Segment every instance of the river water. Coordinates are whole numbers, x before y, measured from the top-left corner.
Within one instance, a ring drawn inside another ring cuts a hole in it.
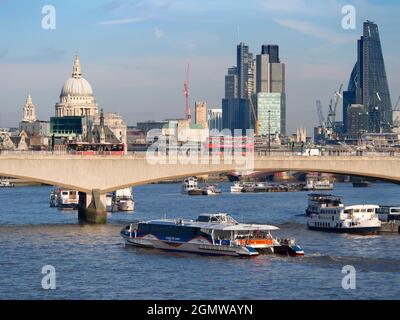
[[[77,212],[63,212],[49,207],[48,201],[51,187],[20,187],[0,190],[0,299],[400,299],[400,235],[394,234],[363,236],[326,233],[306,230],[304,211],[307,201],[307,193],[229,194],[229,183],[223,183],[223,195],[212,197],[192,197],[180,194],[180,184],[158,184],[135,187],[136,210],[134,214],[116,213],[111,216],[107,225],[83,225],[78,223]],[[203,212],[228,212],[239,221],[272,224],[281,228],[275,235],[294,237],[305,251],[305,257],[287,257],[268,255],[246,258],[204,256],[187,253],[173,253],[154,250],[125,247],[118,231],[131,220],[158,218],[163,216],[193,218]],[[348,183],[335,184],[335,194],[343,196],[345,204],[400,204],[400,185],[377,183],[370,188],[354,188]],[[56,270],[56,290],[43,290],[41,283],[43,275],[41,271],[44,265],[53,265]],[[350,264],[356,269],[356,290],[346,290],[342,289],[342,267]]]

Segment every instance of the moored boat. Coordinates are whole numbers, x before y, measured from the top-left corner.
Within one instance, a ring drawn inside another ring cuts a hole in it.
[[[334,185],[333,184],[329,179],[330,178],[324,177],[320,178],[316,177],[309,177],[308,179],[307,177],[306,186],[305,184],[304,190],[309,191],[315,191],[320,190],[318,191],[327,190],[332,190],[334,189]]]
[[[76,210],[78,209],[79,201],[79,195],[77,190],[61,189],[60,188],[57,198],[57,204],[56,206],[61,210]]]
[[[346,233],[369,234],[377,232],[381,228],[381,223],[376,214],[376,209],[380,207],[376,205],[353,205],[351,206],[332,206],[322,207],[319,209],[319,213],[315,214],[316,213],[311,214],[307,222],[307,225],[310,230],[337,232]]]
[[[134,201],[132,189],[131,187],[117,190],[113,193],[112,204],[112,210],[110,211],[134,211]]]
[[[191,190],[199,188],[198,187],[198,181],[197,177],[187,177],[189,178],[185,178],[182,183],[182,193],[187,193]]]
[[[0,187],[4,188],[8,188],[16,186],[12,183],[11,183],[9,179],[0,179]]]
[[[243,189],[243,184],[239,182],[234,182],[234,183],[230,188],[230,192],[233,193],[241,193]]]
[[[308,195],[308,205],[306,209],[306,214],[308,215],[315,214],[319,214],[323,208],[330,208],[337,207],[341,208],[344,206],[341,200],[341,197],[330,194],[313,193]]]

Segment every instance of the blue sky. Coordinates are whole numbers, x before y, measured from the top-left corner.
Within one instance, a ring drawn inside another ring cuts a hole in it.
[[[47,119],[54,114],[54,104],[58,101],[60,90],[64,82],[71,74],[75,49],[79,51],[83,75],[92,85],[97,102],[107,111],[116,111],[122,114],[129,125],[147,119],[160,119],[184,116],[185,104],[183,89],[186,63],[190,63],[190,93],[191,105],[197,100],[206,100],[209,107],[220,107],[224,91],[224,77],[227,67],[235,64],[236,44],[240,41],[247,43],[254,54],[259,53],[262,44],[274,43],[280,46],[281,60],[286,63],[288,128],[291,133],[299,126],[305,126],[310,130],[317,122],[315,99],[321,99],[326,110],[330,98],[342,82],[346,88],[350,72],[356,58],[356,41],[362,33],[362,22],[367,19],[377,22],[379,27],[393,103],[400,94],[399,31],[400,6],[396,0],[377,1],[369,0],[346,1],[326,0],[229,0],[142,0],[64,1],[0,0],[0,119],[0,126],[14,126],[19,122],[26,93],[30,91],[40,119]],[[357,15],[357,30],[344,30],[341,26],[342,15],[341,9],[344,4],[354,4]],[[56,30],[41,29],[42,7],[49,4],[56,8]]]

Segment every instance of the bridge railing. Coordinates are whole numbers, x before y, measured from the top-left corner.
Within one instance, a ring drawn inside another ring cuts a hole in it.
[[[400,157],[400,152],[382,152],[362,151],[364,152],[356,151],[336,152],[332,151],[330,152],[326,151],[316,155],[301,154],[298,152],[285,151],[255,152],[251,154],[239,155],[244,158],[247,156],[256,158],[283,157],[310,158],[324,158],[347,157],[357,157],[374,158],[378,157],[387,158]],[[12,156],[17,157],[42,156],[44,157],[49,156],[64,156],[80,158],[100,157],[115,158],[143,158],[147,157],[146,152],[128,152],[124,155],[112,155],[103,152],[101,153],[88,155],[80,154],[74,154],[63,151],[44,151],[22,150],[0,150],[0,157],[8,157]],[[182,154],[177,154],[178,157],[188,158],[192,155]],[[203,154],[199,154],[198,157],[206,156],[212,159],[213,155]],[[218,156],[223,159],[223,155]],[[168,154],[165,156],[168,158]]]

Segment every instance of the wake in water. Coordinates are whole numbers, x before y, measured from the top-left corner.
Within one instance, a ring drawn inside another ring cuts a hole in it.
[[[336,269],[341,268],[346,265],[350,265],[354,266],[357,271],[368,272],[400,272],[400,259],[377,258],[373,258],[352,256],[345,256],[323,255],[319,253],[315,253],[313,254],[309,254],[295,260],[301,263],[312,264],[312,265],[324,268],[334,268]]]

